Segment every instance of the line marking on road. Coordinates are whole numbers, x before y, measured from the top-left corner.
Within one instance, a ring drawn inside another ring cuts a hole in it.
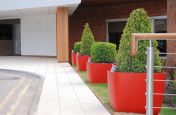
[[[10,99],[14,94],[16,91],[22,84],[25,79],[26,78],[21,78],[23,79],[20,79],[19,83],[13,88],[3,100],[4,101],[0,102],[0,111],[2,111],[5,106],[5,104],[7,104],[10,100]]]
[[[28,82],[23,89],[19,94],[18,97],[13,105],[11,106],[10,111],[5,115],[13,115],[16,111],[16,109],[20,103],[23,98],[23,97],[29,88],[31,84],[32,81],[31,80],[29,81]]]

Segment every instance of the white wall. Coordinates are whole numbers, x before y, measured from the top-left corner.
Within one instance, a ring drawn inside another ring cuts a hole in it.
[[[35,16],[25,17],[21,18],[21,54],[24,55],[30,55],[47,56],[56,56],[56,15],[51,15]]]

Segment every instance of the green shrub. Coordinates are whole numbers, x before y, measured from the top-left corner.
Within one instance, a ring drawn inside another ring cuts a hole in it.
[[[116,45],[111,43],[101,42],[97,42],[93,44],[91,48],[91,61],[97,63],[114,63],[116,58]]]
[[[121,39],[118,53],[117,57],[118,69],[119,67],[118,71],[123,72],[146,72],[146,67],[145,69],[146,61],[146,47],[149,47],[149,42],[148,40],[144,41],[139,41],[138,44],[138,53],[136,56],[132,57],[130,53],[130,46],[131,34],[134,33],[150,33],[152,32],[151,27],[151,23],[149,18],[147,15],[146,11],[143,9],[136,9],[131,13],[126,25],[126,26],[123,31],[123,34]],[[159,54],[157,48],[158,44],[157,41],[152,41],[154,49],[157,54],[155,56],[155,64],[156,66],[160,66],[161,64],[160,57],[159,59]],[[160,72],[160,68],[155,68],[156,73],[157,72]]]
[[[82,46],[82,42],[75,42],[73,51],[76,52],[80,52],[81,46]]]
[[[82,40],[82,44],[80,54],[82,55],[86,55],[90,56],[91,51],[91,47],[92,45],[95,41],[94,42],[94,37],[91,31],[88,23],[86,23],[84,27],[84,28],[81,40]]]

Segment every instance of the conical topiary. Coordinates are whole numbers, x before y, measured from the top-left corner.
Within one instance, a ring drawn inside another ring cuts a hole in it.
[[[131,34],[134,33],[150,33],[152,32],[151,27],[151,23],[149,18],[147,15],[146,11],[143,9],[136,9],[131,13],[126,25],[126,26],[123,31],[123,34],[121,39],[118,53],[117,58],[118,67],[118,71],[123,72],[146,72],[146,48],[149,47],[149,41],[147,40],[138,42],[138,53],[136,56],[132,57],[130,53],[130,48]],[[157,48],[158,44],[157,41],[153,41],[153,46],[156,54],[157,51],[157,53],[155,56],[155,65],[157,66],[161,65],[161,61],[159,57],[159,54]],[[155,71],[158,72],[161,70],[159,68],[155,68]]]
[[[94,42],[95,42],[94,37],[92,33],[88,23],[86,23],[84,27],[84,28],[81,40],[82,42],[82,44],[80,54],[82,55],[86,55],[90,56],[91,51],[91,47]]]

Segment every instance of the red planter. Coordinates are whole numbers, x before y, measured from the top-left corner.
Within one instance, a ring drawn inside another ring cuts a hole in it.
[[[76,59],[76,65],[78,70],[81,71],[86,71],[86,65],[88,61],[88,59],[91,57],[84,55],[85,56],[79,55],[77,52]]]
[[[109,72],[108,70],[108,86],[110,101],[111,105],[115,111],[122,112],[126,112],[141,113],[145,114],[146,112],[145,106],[146,104],[146,98],[145,94],[146,90],[146,83],[145,81],[146,77],[146,73],[132,73],[114,72]],[[154,82],[154,92],[157,93],[164,93],[164,82]],[[156,107],[160,107],[162,106],[163,96],[156,96],[155,94],[154,99],[154,106]],[[155,73],[154,76],[155,79],[160,80],[165,80],[166,77],[164,73]],[[154,109],[154,114],[157,115],[160,111],[160,109]]]
[[[72,65],[76,65],[76,55],[77,53],[73,51],[72,52]]]
[[[110,63],[95,63],[87,62],[87,75],[88,73],[87,78],[90,83],[107,83],[107,71],[111,70],[112,66],[112,64]]]

